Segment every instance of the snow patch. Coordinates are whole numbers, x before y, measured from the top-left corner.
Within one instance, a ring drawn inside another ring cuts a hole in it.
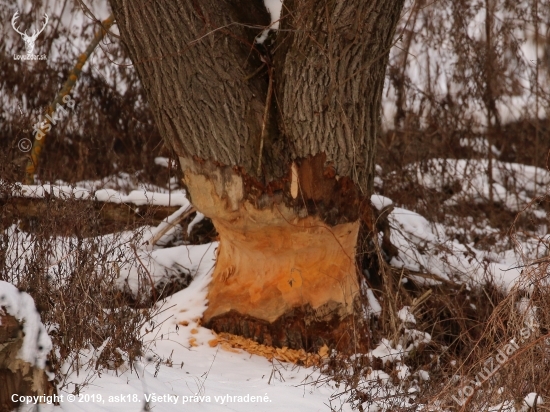
[[[386,197],[376,194],[375,194],[371,196],[371,201],[373,205],[376,209],[380,211],[384,208],[393,204],[392,200]]]
[[[525,405],[529,407],[535,407],[535,405],[540,405],[544,403],[542,398],[534,392],[532,392],[525,396],[524,401]]]
[[[47,356],[52,349],[52,342],[44,326],[41,321],[40,316],[35,306],[33,298],[28,294],[19,290],[11,284],[0,280],[0,313],[4,307],[6,312],[16,318],[23,326],[24,339],[18,355],[19,358],[39,368],[44,369],[46,364]]]
[[[403,323],[407,323],[416,324],[416,320],[414,316],[410,311],[410,307],[408,306],[404,306],[403,308],[399,310],[397,314],[399,318]]]

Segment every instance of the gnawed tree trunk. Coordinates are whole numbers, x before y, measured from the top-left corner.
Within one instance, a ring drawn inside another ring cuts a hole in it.
[[[373,182],[375,138],[379,124],[380,102],[388,53],[402,6],[402,0],[285,0],[279,30],[270,46],[254,44],[255,38],[271,20],[261,0],[207,0],[162,2],[110,0],[123,38],[145,89],[162,135],[178,154],[191,200],[197,209],[212,219],[220,235],[218,258],[208,296],[209,304],[202,321],[216,330],[240,334],[268,344],[310,349],[325,343],[341,349],[358,346],[364,333],[359,314],[360,282],[356,265],[357,239]]]

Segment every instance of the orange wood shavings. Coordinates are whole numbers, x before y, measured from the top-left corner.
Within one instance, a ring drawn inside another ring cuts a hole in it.
[[[191,347],[198,347],[199,345],[197,343],[196,338],[192,337],[193,338],[189,338],[189,343]]]
[[[197,334],[198,332],[199,331],[195,328],[191,329],[190,333],[193,334]]]
[[[325,344],[320,348],[318,353],[320,357],[324,359],[328,358],[329,354],[329,349],[327,345]]]
[[[235,348],[244,350],[249,353],[265,357],[269,360],[275,359],[286,362],[303,365],[307,367],[322,364],[323,359],[328,357],[329,349],[326,345],[320,348],[318,354],[309,353],[302,349],[298,350],[290,349],[286,347],[280,348],[264,345],[247,338],[226,333],[219,333],[216,338],[209,341],[209,345],[213,347],[219,344],[224,349],[233,352],[238,352]]]
[[[179,325],[186,326],[190,325],[189,324],[189,322],[187,321],[183,321],[179,322]]]

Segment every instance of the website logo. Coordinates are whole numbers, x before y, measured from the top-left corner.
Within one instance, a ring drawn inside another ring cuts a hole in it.
[[[26,29],[25,32],[21,32],[17,26],[16,28],[16,21],[19,16],[18,10],[13,16],[11,21],[13,29],[19,34],[20,34],[25,44],[26,55],[14,55],[14,60],[45,60],[47,56],[33,54],[35,46],[35,42],[37,38],[44,30],[47,24],[49,19],[47,14],[44,14],[44,22],[42,27],[37,33],[34,29],[32,35],[28,35]]]

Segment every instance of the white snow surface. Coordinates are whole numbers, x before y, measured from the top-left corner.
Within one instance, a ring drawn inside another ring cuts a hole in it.
[[[100,188],[98,182],[80,182],[75,185],[59,184],[60,183],[52,184],[28,185],[18,184],[13,187],[12,195],[17,197],[38,198],[43,198],[49,195],[61,199],[93,199],[101,202],[120,203],[126,203],[133,204],[137,206],[146,205],[169,206],[189,206],[190,204],[183,189],[169,191],[156,187],[152,187],[148,188],[144,187],[138,190],[132,190],[125,194],[123,190],[117,190],[106,187]]]
[[[103,372],[88,381],[92,371],[74,369],[74,361],[63,365],[62,373],[66,375],[65,382],[72,382],[59,391],[65,397],[60,406],[45,405],[42,410],[91,411],[141,411],[147,398],[155,411],[170,411],[181,407],[199,411],[277,411],[281,410],[324,411],[331,405],[343,411],[352,411],[352,405],[331,397],[343,389],[316,370],[278,362],[271,363],[264,358],[238,350],[229,352],[219,347],[211,347],[208,342],[216,336],[199,323],[207,304],[206,291],[215,262],[217,243],[198,245],[183,245],[165,248],[159,245],[174,235],[176,228],[172,228],[153,246],[149,242],[153,237],[158,236],[163,227],[171,224],[189,208],[186,203],[157,228],[145,227],[138,231],[113,234],[85,240],[94,243],[99,250],[109,250],[107,261],[117,265],[120,275],[120,285],[134,292],[138,291],[140,274],[145,270],[156,283],[184,273],[190,275],[193,280],[188,287],[159,303],[159,314],[143,328],[146,349],[142,358],[132,364],[128,361],[116,371]],[[390,411],[397,406],[413,406],[414,396],[404,392],[401,386],[392,383],[388,374],[378,370],[370,370],[359,384],[362,389],[370,391],[375,399],[370,405],[364,404],[365,410]],[[395,344],[388,341],[386,352],[382,353],[382,345],[368,356],[380,357],[385,362],[401,361],[400,376],[405,380],[411,375],[404,363],[410,351],[421,343],[430,341],[430,335],[415,330],[403,329]],[[27,260],[32,258],[34,235],[22,231],[14,225],[6,230],[9,239],[7,260],[12,278],[23,271]],[[69,274],[74,261],[72,254],[78,239],[58,237],[50,239],[52,247],[49,258],[51,276],[62,277]],[[98,348],[90,348],[79,353],[79,365],[98,358],[108,341]],[[85,402],[70,402],[68,397],[76,387],[85,383],[89,384],[79,388]],[[381,307],[370,289],[369,302],[374,315],[380,314]],[[250,402],[250,396],[261,397],[262,402]],[[196,347],[189,342],[191,338],[196,339]]]
[[[165,157],[157,157],[154,159],[154,163],[162,167],[169,168],[169,167],[173,168],[177,167],[176,163],[172,160],[172,162],[169,158]]]
[[[515,245],[511,244],[508,235],[502,243],[489,250],[478,250],[473,243],[459,240],[465,229],[431,222],[416,212],[395,206],[388,217],[391,229],[391,241],[400,253],[390,261],[392,266],[435,275],[443,280],[468,281],[479,284],[492,277],[504,291],[509,291],[519,280],[523,263],[527,259],[537,259],[544,255],[549,234],[547,225],[542,223],[532,235],[516,239]],[[447,187],[453,187],[453,193],[442,205],[448,207],[462,203],[485,203],[490,201],[489,186],[487,175],[488,162],[484,160],[468,159],[432,159],[426,162],[409,164],[406,169],[415,183],[428,190],[443,191]],[[534,203],[537,197],[547,193],[550,182],[550,172],[541,168],[513,163],[493,161],[493,200],[514,214],[527,209],[538,219],[546,219],[546,212]],[[471,230],[481,237],[500,233],[488,224],[477,227],[472,224]],[[370,198],[376,209],[388,205],[391,200],[375,194]],[[413,280],[424,283],[438,283],[437,279],[413,276]]]
[[[156,399],[150,402],[155,411],[169,411],[188,408],[194,411],[297,411],[312,412],[329,410],[328,405],[341,407],[344,412],[353,410],[350,404],[341,404],[330,399],[332,395],[339,392],[338,386],[316,370],[279,362],[272,363],[264,358],[238,350],[228,351],[219,347],[210,347],[208,342],[216,337],[213,332],[201,326],[198,322],[207,305],[206,295],[211,276],[211,270],[204,270],[188,288],[173,295],[160,304],[163,312],[154,319],[155,327],[145,324],[147,352],[141,361],[134,363],[135,371],[131,373],[127,366],[95,378],[82,392],[90,398],[101,394],[102,400],[80,404],[64,402],[58,408],[50,407],[51,410],[78,411],[141,411],[145,401],[154,395]],[[391,383],[389,375],[380,370],[371,370],[359,384],[364,390],[369,390],[377,399],[369,406],[365,403],[364,407],[371,411],[391,411],[396,405],[412,406],[415,398]],[[426,341],[427,336],[421,333],[411,335],[409,330],[404,334],[413,339],[408,348],[391,350],[395,359],[404,359],[409,351],[421,341]],[[206,267],[212,267],[215,255],[212,248],[202,259]],[[82,370],[78,376],[74,370],[69,378],[76,384],[85,380],[87,375]],[[402,379],[409,378],[408,366],[400,365]],[[246,396],[262,397],[262,402],[245,402]],[[94,355],[91,351],[82,355],[83,361]],[[126,402],[115,401],[115,396],[125,396]],[[196,339],[197,347],[190,344],[190,338]],[[158,362],[169,357],[170,362]],[[69,392],[60,391],[66,398]]]
[[[190,286],[167,299],[161,306],[167,309],[154,320],[156,327],[144,326],[152,331],[146,335],[147,353],[142,361],[135,365],[139,375],[126,370],[109,372],[94,380],[84,393],[91,395],[101,394],[105,402],[78,404],[63,402],[59,409],[70,411],[142,411],[146,396],[179,396],[176,404],[163,402],[158,399],[149,403],[154,411],[190,410],[197,411],[234,411],[245,412],[290,410],[311,411],[324,411],[328,396],[334,392],[330,386],[317,387],[310,385],[300,386],[311,382],[319,377],[319,373],[307,368],[297,368],[292,365],[276,362],[272,364],[264,358],[238,350],[230,352],[218,347],[210,347],[208,341],[216,337],[212,332],[197,323],[206,307],[206,289],[211,277],[211,271],[203,271]],[[138,402],[114,402],[113,396],[129,396],[137,396]],[[263,402],[239,402],[237,396],[260,396]],[[214,252],[203,258],[204,265],[212,267]],[[163,362],[157,367],[158,356],[171,359],[172,367]],[[76,383],[85,379],[86,374],[81,372],[79,376],[71,376],[72,381]],[[191,346],[188,340],[195,337],[199,347]],[[184,397],[197,397],[183,404]],[[182,326],[183,322],[188,322],[188,326]],[[227,394],[234,398],[230,402]]]
[[[369,312],[373,314],[375,316],[379,316],[382,312],[382,308],[380,304],[374,294],[372,290],[373,289],[367,289],[367,298],[369,306]]]
[[[169,268],[184,267],[193,274],[193,280],[188,287],[159,303],[159,314],[143,328],[146,350],[141,360],[131,365],[134,370],[130,370],[128,362],[117,370],[104,372],[100,376],[96,375],[80,391],[88,402],[68,402],[75,384],[80,385],[87,381],[91,371],[73,369],[74,363],[68,363],[61,369],[70,385],[59,391],[65,398],[59,407],[45,405],[42,409],[46,411],[117,411],[141,411],[146,399],[150,399],[155,411],[169,411],[183,407],[199,411],[277,411],[281,410],[324,411],[329,404],[340,406],[339,401],[330,400],[332,395],[343,390],[318,371],[276,361],[272,363],[264,358],[238,350],[229,352],[219,347],[210,347],[209,343],[215,336],[210,330],[200,326],[199,322],[207,305],[207,288],[215,262],[217,243],[201,245],[188,245],[150,250],[139,248],[131,250],[139,253],[151,276],[157,281]],[[397,404],[410,406],[413,398],[392,384],[385,372],[372,370],[359,385],[380,397],[367,410],[390,410]],[[411,349],[419,342],[430,338],[420,332],[404,330],[396,349],[399,359],[404,360]],[[132,289],[137,287],[138,271],[123,264],[124,260],[113,256],[121,267],[121,277]],[[129,254],[123,246],[131,237],[137,245],[151,236],[153,229],[138,236],[128,231],[118,239],[122,246],[110,248]],[[98,358],[105,343],[99,348],[81,351],[79,365]],[[59,250],[60,256],[66,257],[50,270],[59,272],[70,268],[71,260]],[[30,234],[17,233],[13,228],[9,238],[30,241]],[[246,402],[246,395],[262,397],[262,402]],[[351,405],[345,403],[341,411],[352,411]],[[190,338],[196,338],[197,347],[191,345]],[[407,377],[405,365],[403,366],[403,377]],[[28,243],[19,247],[26,250]],[[177,404],[165,402],[169,399]]]
[[[267,38],[270,30],[277,30],[279,27],[279,22],[283,4],[282,0],[263,0],[266,8],[270,14],[271,18],[271,22],[269,28],[265,29],[260,36],[256,39],[256,43],[263,44]]]
[[[144,273],[148,273],[155,284],[180,276],[189,276],[192,280],[188,287],[163,301],[161,311],[143,330],[146,340],[146,351],[140,361],[125,364],[117,370],[95,375],[90,384],[80,389],[90,402],[78,403],[63,401],[59,407],[47,406],[44,410],[91,411],[104,410],[141,410],[147,398],[156,411],[184,408],[201,411],[233,410],[238,411],[274,411],[285,410],[316,411],[327,410],[327,405],[335,406],[332,395],[343,390],[316,370],[277,362],[271,363],[264,358],[241,351],[229,352],[219,347],[212,347],[207,343],[215,337],[211,331],[201,326],[199,321],[207,305],[206,290],[215,263],[217,244],[164,246],[175,239],[183,228],[174,221],[191,207],[183,191],[175,192],[152,186],[138,186],[132,176],[122,173],[108,178],[69,185],[57,181],[55,185],[17,186],[14,194],[37,197],[51,195],[62,198],[100,199],[107,202],[122,202],[164,204],[168,195],[170,205],[181,205],[178,210],[157,227],[144,227],[132,232],[123,232],[83,240],[98,245],[98,250],[108,251],[107,260],[118,267],[120,286],[137,294]],[[393,266],[436,275],[442,279],[463,282],[482,282],[486,276],[491,276],[507,290],[515,285],[520,276],[519,257],[513,249],[500,253],[478,250],[471,244],[462,244],[452,234],[452,228],[430,222],[418,213],[395,206],[391,199],[376,194],[370,199],[377,210],[392,205],[388,218],[391,228],[391,241],[398,249],[398,255],[390,262]],[[397,337],[392,340],[383,339],[366,356],[395,364],[398,378],[402,381],[414,377],[422,382],[430,379],[427,371],[411,372],[406,364],[408,355],[415,347],[431,342],[431,335],[422,331],[406,328],[416,323],[409,307],[403,307],[396,315],[403,323]],[[387,373],[379,370],[370,370],[358,386],[373,395],[374,403],[362,407],[372,411],[390,411],[398,406],[411,406],[414,401],[414,385],[405,394],[401,385],[394,385]],[[15,224],[6,230],[9,242],[6,258],[12,279],[22,272],[33,253],[34,235],[22,231]],[[53,277],[70,273],[77,238],[57,237],[50,240],[49,271]],[[515,203],[502,198],[506,207],[521,207],[532,198],[530,179],[537,175],[537,190],[542,191],[549,180],[543,171],[518,165],[504,164],[504,170],[512,170],[525,188],[525,193]],[[471,163],[435,159],[430,167],[435,171],[417,175],[424,186],[438,190],[446,184],[441,172],[445,168],[450,176],[466,172]],[[72,384],[60,391],[66,400],[75,385],[84,383],[91,371],[75,371],[69,363],[61,368]],[[481,177],[473,186],[463,186],[459,194],[483,200],[485,183]],[[382,309],[372,290],[365,286],[369,306],[367,315],[379,315]],[[80,352],[81,364],[98,357],[103,347]],[[524,253],[538,253],[538,246],[525,241],[521,244]],[[154,245],[150,242],[167,226],[171,226]],[[189,230],[205,216],[198,213],[189,226]],[[522,302],[517,311],[531,313]],[[250,402],[250,396],[261,397],[262,402]],[[342,411],[352,410],[352,405],[344,403]],[[11,297],[20,295],[12,285]],[[504,175],[495,174],[495,181],[502,181]],[[35,348],[28,357],[38,359]],[[197,347],[190,343],[190,338],[196,339]],[[412,277],[416,281],[426,278]]]
[[[4,281],[0,281],[0,313],[3,307],[6,312],[19,320],[23,327],[24,339],[18,354],[19,358],[39,368],[44,368],[47,356],[52,349],[52,342],[44,326],[41,321],[40,315],[35,306],[33,298],[28,294],[19,290],[11,284]]]
[[[398,248],[398,256],[393,258],[390,263],[393,267],[409,269],[414,272],[433,274],[442,279],[481,284],[488,278],[492,277],[497,285],[507,292],[519,282],[522,268],[521,263],[524,257],[536,257],[543,253],[544,245],[536,239],[526,239],[520,243],[521,250],[512,249],[496,252],[476,249],[473,243],[465,244],[456,239],[451,230],[443,225],[430,222],[417,213],[397,207],[388,215],[391,227],[391,242]],[[440,280],[412,275],[412,279],[420,283],[438,284]]]
[[[540,405],[544,403],[543,400],[537,393],[532,392],[525,396],[524,401],[525,405],[532,408],[533,407],[536,405]]]
[[[387,338],[382,338],[382,340],[378,346],[374,350],[370,351],[370,356],[381,359],[384,365],[387,361],[391,363],[398,361],[402,362],[405,354],[406,354],[404,348],[399,344],[394,348],[391,342]]]
[[[378,194],[375,194],[371,196],[371,202],[373,205],[377,210],[381,210],[385,207],[389,206],[393,204],[392,200],[386,197],[382,196]]]
[[[408,166],[408,170],[415,174],[419,184],[428,189],[441,190],[445,187],[457,186],[459,191],[446,201],[446,205],[454,205],[461,201],[478,203],[488,201],[490,197],[490,186],[488,178],[488,160],[466,159],[432,159],[421,164],[414,163]],[[519,211],[532,202],[535,193],[539,195],[545,194],[550,183],[550,172],[542,168],[515,163],[504,162],[494,160],[492,169],[493,181],[493,200],[513,211]]]
[[[374,349],[368,352],[367,356],[371,359],[376,358],[381,359],[384,365],[387,362],[394,363],[398,362],[402,364],[412,350],[422,344],[428,344],[431,340],[431,334],[412,329],[402,328],[399,336],[395,343],[385,338],[382,338],[378,346]]]
[[[271,18],[271,25],[270,27],[275,30],[279,28],[279,21],[282,9],[283,2],[280,0],[264,0],[264,5],[265,3],[266,9],[270,12]]]
[[[405,306],[399,310],[397,314],[399,319],[404,323],[407,323],[416,324],[416,320],[414,316],[410,311],[410,307],[409,306]]]

